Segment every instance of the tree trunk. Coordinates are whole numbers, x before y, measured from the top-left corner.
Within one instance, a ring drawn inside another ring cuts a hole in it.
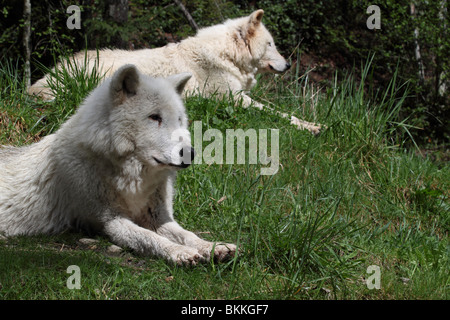
[[[112,20],[117,23],[122,25],[128,22],[128,11],[129,9],[128,0],[108,0],[108,13]],[[113,45],[118,48],[127,48],[127,39],[123,39],[120,35],[116,35],[112,40]]]
[[[419,29],[416,27],[414,31],[415,52],[415,57],[418,64],[419,70],[418,69],[419,81],[419,82],[422,87],[424,83],[425,73],[423,63],[422,61],[420,48],[419,41]],[[410,12],[412,16],[414,20],[416,15],[416,10],[414,2],[410,3]]]
[[[128,0],[110,0],[109,3],[109,14],[113,19],[116,22],[124,24],[128,21]]]
[[[447,90],[447,85],[445,77],[445,71],[441,70],[444,69],[440,66],[440,72],[438,78],[438,93],[441,97],[445,95]],[[448,13],[447,10],[446,0],[441,0],[441,6],[439,16],[440,20],[442,21],[444,33],[447,33],[447,29],[446,18]],[[445,39],[447,35],[443,33],[443,38]]]
[[[24,81],[28,89],[31,85],[31,70],[30,66],[31,52],[30,48],[31,26],[31,5],[30,0],[24,0],[24,13],[23,15],[24,19],[23,42],[25,52]]]

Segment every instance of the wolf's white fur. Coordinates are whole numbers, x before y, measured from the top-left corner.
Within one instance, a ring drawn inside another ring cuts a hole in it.
[[[75,114],[55,133],[45,137],[37,143],[23,147],[0,147],[0,232],[7,236],[23,234],[56,233],[72,227],[85,227],[104,233],[116,244],[129,247],[139,253],[159,256],[179,264],[195,264],[199,261],[209,259],[211,252],[220,260],[234,254],[236,246],[229,244],[215,244],[201,239],[191,232],[185,230],[174,220],[172,207],[173,189],[176,171],[189,165],[186,156],[193,156],[185,111],[180,94],[191,75],[186,73],[171,76],[166,79],[154,78],[140,74],[134,65],[125,65],[90,94]]]
[[[190,37],[177,44],[170,44],[161,48],[130,51],[105,49],[98,52],[100,74],[106,73],[108,77],[124,64],[130,63],[134,64],[145,74],[156,76],[166,76],[183,72],[189,72],[194,75],[187,83],[185,91],[187,95],[201,93],[208,95],[215,93],[227,93],[231,90],[236,97],[241,98],[245,107],[252,106],[262,109],[269,108],[251,99],[246,93],[256,84],[255,76],[259,73],[265,72],[280,73],[285,72],[290,66],[284,58],[278,53],[271,35],[262,23],[263,10],[258,10],[246,17],[228,20],[222,24],[200,29],[195,37]],[[52,94],[47,85],[47,76],[37,81],[29,90],[29,93],[39,95],[48,100],[53,99]],[[88,69],[92,69],[96,63],[97,55],[96,51],[79,52],[74,58],[75,62],[81,66],[84,62],[86,53],[88,60]],[[320,132],[320,126],[290,116],[291,123],[302,129],[306,129],[316,134]],[[289,117],[288,115],[274,110],[274,112],[283,117]]]

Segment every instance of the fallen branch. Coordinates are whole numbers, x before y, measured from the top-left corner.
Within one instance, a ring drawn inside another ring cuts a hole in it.
[[[180,8],[183,13],[187,19],[192,28],[196,31],[200,30],[199,29],[198,25],[196,23],[184,5],[178,0],[174,0],[174,1]]]

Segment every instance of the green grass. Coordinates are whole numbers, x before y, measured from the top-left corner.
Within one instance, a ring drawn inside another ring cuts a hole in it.
[[[449,191],[450,171],[448,165],[419,158],[404,147],[413,128],[396,118],[404,100],[403,88],[394,74],[390,88],[385,92],[378,92],[370,83],[370,59],[359,75],[337,75],[332,88],[319,90],[310,84],[307,75],[300,75],[297,70],[282,77],[263,77],[251,94],[256,100],[270,103],[281,111],[295,114],[299,118],[326,124],[328,128],[318,137],[292,127],[287,120],[252,108],[243,109],[226,97],[205,98],[197,96],[188,99],[186,103],[190,121],[202,121],[203,132],[210,128],[218,129],[225,135],[226,129],[280,129],[280,169],[274,176],[260,176],[261,165],[204,164],[192,166],[178,174],[174,207],[177,220],[181,225],[207,239],[238,243],[242,251],[235,259],[221,264],[209,263],[191,268],[177,267],[155,258],[138,256],[128,251],[118,255],[107,254],[108,239],[101,238],[95,247],[82,246],[77,240],[86,235],[70,233],[55,236],[19,237],[0,241],[0,299],[447,299],[449,290]],[[84,89],[51,102],[36,101],[26,96],[15,65],[2,64],[0,71],[0,144],[22,145],[33,142],[54,131],[76,108],[77,104],[95,84],[95,80]],[[69,290],[66,286],[69,265],[78,265],[81,270],[81,290]],[[365,280],[371,275],[365,272],[370,265],[378,265],[381,271],[381,289],[368,290]]]

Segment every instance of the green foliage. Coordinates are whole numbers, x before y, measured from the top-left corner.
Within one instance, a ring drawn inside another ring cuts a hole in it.
[[[450,17],[444,7],[440,6],[445,2],[436,1],[416,3],[416,16],[411,15],[411,1],[393,1],[386,1],[380,5],[381,13],[381,30],[374,31],[366,29],[363,38],[356,28],[347,29],[347,34],[353,35],[352,40],[347,47],[348,52],[356,57],[364,57],[369,52],[375,52],[376,75],[381,86],[386,84],[383,77],[397,69],[402,79],[410,81],[411,97],[407,99],[402,118],[408,117],[410,123],[422,128],[425,134],[419,132],[415,134],[418,140],[423,143],[427,138],[443,142],[448,141],[450,137],[450,131],[445,119],[449,119],[450,105],[450,96],[447,90],[442,92],[442,85],[448,86],[450,78],[450,41],[447,36]],[[372,3],[368,1],[354,1],[351,10],[362,13]],[[419,76],[420,67],[415,55],[416,45],[420,45],[421,62],[424,67],[425,77],[424,82]],[[336,36],[341,39],[345,38],[345,34],[341,33]],[[419,33],[415,37],[415,31]],[[367,15],[361,18],[366,19]]]
[[[49,108],[45,116],[47,122],[53,125],[45,130],[49,133],[54,132],[63,123],[68,119],[91,91],[97,87],[102,80],[104,75],[98,73],[98,59],[89,63],[94,64],[91,68],[87,69],[88,59],[87,53],[85,50],[84,60],[80,63],[67,54],[59,61],[61,68],[50,69],[42,65],[43,73],[48,74],[47,84],[54,96],[52,103],[54,108]],[[55,64],[58,63],[55,56]]]
[[[129,48],[156,47],[167,44],[166,33],[175,33],[175,25],[179,21],[182,16],[175,6],[168,1],[145,1],[142,0],[133,2],[129,9],[127,22],[116,22],[109,14],[109,3],[105,1],[94,1],[93,3],[83,6],[83,10],[87,13],[86,18],[83,22],[83,28],[89,40],[89,48],[98,48],[111,47],[128,49]]]
[[[63,102],[76,106],[80,104],[90,91],[97,87],[103,79],[103,75],[99,74],[99,67],[98,50],[96,59],[89,61],[86,49],[84,52],[84,59],[80,63],[68,53],[62,54],[63,58],[58,60],[55,56],[54,59],[54,63],[59,64],[60,68],[48,68],[43,65],[40,65],[44,74],[49,74],[47,84],[54,96],[55,102]],[[90,64],[91,68],[86,67]]]
[[[0,61],[0,144],[10,143],[21,144],[32,142],[40,136],[40,130],[34,125],[40,122],[41,113],[37,106],[33,106],[30,99],[25,92],[26,86],[21,75],[19,59],[15,62],[9,61]]]

